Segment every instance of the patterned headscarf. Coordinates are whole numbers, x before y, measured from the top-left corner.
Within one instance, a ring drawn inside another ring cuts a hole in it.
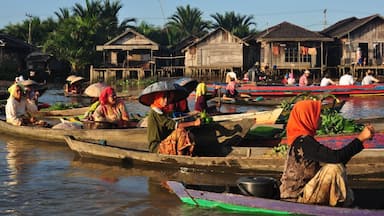
[[[101,105],[106,105],[108,102],[108,97],[112,95],[115,91],[112,87],[108,86],[109,87],[104,88],[99,97],[99,102],[100,100]]]
[[[316,132],[320,118],[321,110],[321,102],[312,100],[304,100],[296,103],[293,108],[290,114],[287,125],[287,141],[288,145],[292,145],[296,138],[303,135],[307,135],[314,136]]]
[[[198,84],[196,88],[195,101],[197,101],[198,97],[206,94],[207,92],[207,87],[205,83],[202,82]]]

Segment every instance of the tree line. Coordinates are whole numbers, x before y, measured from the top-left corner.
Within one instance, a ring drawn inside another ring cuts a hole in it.
[[[73,71],[86,71],[89,65],[98,65],[101,61],[101,54],[96,51],[95,47],[105,43],[120,34],[124,32],[127,28],[131,28],[159,44],[165,48],[169,48],[190,36],[200,37],[212,30],[218,27],[222,27],[241,38],[256,32],[256,24],[252,15],[243,15],[230,11],[223,14],[217,13],[210,15],[211,20],[204,20],[202,11],[198,8],[194,8],[189,5],[183,6],[178,6],[174,14],[167,18],[167,22],[162,28],[143,21],[138,23],[136,18],[126,18],[122,20],[118,20],[118,14],[124,5],[119,0],[115,1],[107,0],[85,0],[85,7],[78,3],[69,8],[59,8],[54,14],[55,18],[50,17],[44,20],[36,16],[26,19],[20,23],[7,25],[0,31],[26,41],[31,38],[31,44],[40,48],[44,52],[53,54],[58,59],[70,62]],[[31,25],[31,36],[29,39],[29,25]]]

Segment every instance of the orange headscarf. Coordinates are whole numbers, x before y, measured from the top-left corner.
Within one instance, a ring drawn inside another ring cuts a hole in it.
[[[320,118],[321,110],[321,102],[312,100],[304,100],[296,103],[293,108],[290,114],[288,121],[286,131],[287,129],[287,141],[288,145],[292,145],[296,138],[303,135],[307,135],[314,136],[316,132]]]
[[[152,104],[151,103],[151,107],[155,107],[161,109],[162,111],[164,107],[163,104],[164,96],[164,92],[157,92],[159,93],[155,93],[154,100]]]

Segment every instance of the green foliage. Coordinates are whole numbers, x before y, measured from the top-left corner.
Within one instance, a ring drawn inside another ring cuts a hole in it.
[[[275,154],[278,154],[280,156],[285,156],[287,153],[289,147],[287,146],[289,145],[283,144],[277,144],[279,145],[272,148],[272,152]]]
[[[320,129],[316,133],[320,135],[325,134],[335,134],[348,133],[359,132],[363,129],[364,125],[354,123],[354,122],[355,121],[346,119],[337,112],[334,110],[328,109],[324,109],[321,115],[322,121],[322,123]]]
[[[68,104],[60,102],[56,102],[58,103],[55,103],[48,108],[42,110],[46,111],[61,110],[69,109],[82,107],[81,106],[81,105],[77,103],[70,103]]]

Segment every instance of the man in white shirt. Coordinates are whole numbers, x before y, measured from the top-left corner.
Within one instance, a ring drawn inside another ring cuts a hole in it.
[[[343,75],[342,75],[339,80],[339,85],[353,85],[354,83],[354,79],[352,75],[348,73],[347,73]]]
[[[361,84],[364,85],[368,85],[379,82],[379,80],[373,77],[373,72],[370,70],[369,69],[366,73],[366,75],[363,79]]]

